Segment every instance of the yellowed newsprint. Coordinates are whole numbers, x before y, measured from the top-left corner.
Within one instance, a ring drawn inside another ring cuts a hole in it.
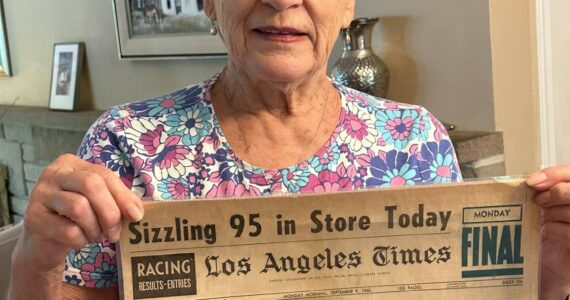
[[[125,223],[119,246],[121,297],[125,299],[440,299],[537,299],[539,283],[539,243],[540,209],[533,201],[534,192],[520,180],[484,182],[298,196],[278,196],[265,198],[191,201],[151,202],[145,205],[146,215],[141,222]]]

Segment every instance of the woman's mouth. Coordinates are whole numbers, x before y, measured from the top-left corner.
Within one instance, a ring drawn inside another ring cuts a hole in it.
[[[308,36],[307,34],[294,28],[286,27],[274,27],[271,26],[267,27],[255,28],[253,31],[256,35],[266,40],[275,42],[290,43],[298,42],[306,39]]]

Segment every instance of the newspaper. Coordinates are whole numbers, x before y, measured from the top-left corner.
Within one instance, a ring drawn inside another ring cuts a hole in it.
[[[483,182],[296,196],[276,196],[267,198],[157,202],[146,203],[143,221],[124,224],[119,247],[121,298],[126,299],[301,299],[313,298],[346,299],[537,299],[539,283],[539,243],[540,209],[533,201],[534,193],[521,179],[497,182]]]

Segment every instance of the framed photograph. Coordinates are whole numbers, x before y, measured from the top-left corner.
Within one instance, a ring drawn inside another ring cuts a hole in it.
[[[55,110],[65,110],[72,111],[77,109],[79,97],[79,89],[80,77],[82,73],[82,69],[84,56],[84,43],[60,43],[54,45],[54,50],[49,108]]]
[[[120,59],[150,59],[173,58],[220,58],[227,57],[227,50],[220,37],[210,35],[211,22],[204,12],[204,0],[113,0],[118,44]]]
[[[8,44],[5,16],[3,6],[3,2],[4,1],[0,0],[0,77],[6,77],[11,76],[11,68]]]

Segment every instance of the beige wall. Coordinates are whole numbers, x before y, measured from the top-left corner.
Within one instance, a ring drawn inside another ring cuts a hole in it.
[[[566,0],[550,0],[551,10],[551,17],[550,21],[552,26],[552,59],[554,96],[555,128],[556,150],[556,157],[555,161],[559,164],[566,163],[570,163],[570,129],[568,131],[570,111],[570,56],[568,55],[570,47],[570,27],[568,24],[568,15],[570,15],[570,1]]]
[[[18,105],[37,106],[47,106],[48,102],[53,44],[57,42],[85,41],[87,51],[87,73],[92,93],[87,93],[97,108],[104,109],[111,105],[159,95],[201,80],[221,69],[225,60],[185,60],[163,61],[140,61],[134,62],[118,60],[116,39],[112,6],[112,0],[4,0],[8,33],[15,77],[0,80],[0,103],[7,103],[16,96],[21,96]]]
[[[537,67],[534,0],[489,0],[491,32],[491,43],[493,63],[493,77],[496,130],[504,131],[507,174],[514,174],[535,171],[540,165],[537,82]]]
[[[375,30],[373,47],[385,61],[391,71],[392,79],[388,98],[399,101],[423,105],[443,121],[456,124],[461,129],[493,130],[495,126],[492,80],[492,66],[490,46],[488,2],[484,0],[357,0],[356,16],[381,17],[380,24]]]
[[[357,11],[358,16],[381,16],[383,24],[375,29],[375,49],[384,57],[391,68],[393,77],[391,97],[396,100],[417,103],[425,106],[441,119],[465,129],[494,129],[493,98],[488,23],[488,9],[486,0],[383,0],[358,0]],[[200,80],[218,71],[224,64],[223,60],[132,61],[118,61],[111,0],[24,0],[4,0],[15,77],[0,80],[0,104],[10,103],[15,96],[20,96],[19,105],[36,106],[48,106],[48,101],[53,42],[85,41],[87,50],[87,79],[89,88],[83,101],[93,102],[94,107],[102,109],[114,104],[155,96]]]

